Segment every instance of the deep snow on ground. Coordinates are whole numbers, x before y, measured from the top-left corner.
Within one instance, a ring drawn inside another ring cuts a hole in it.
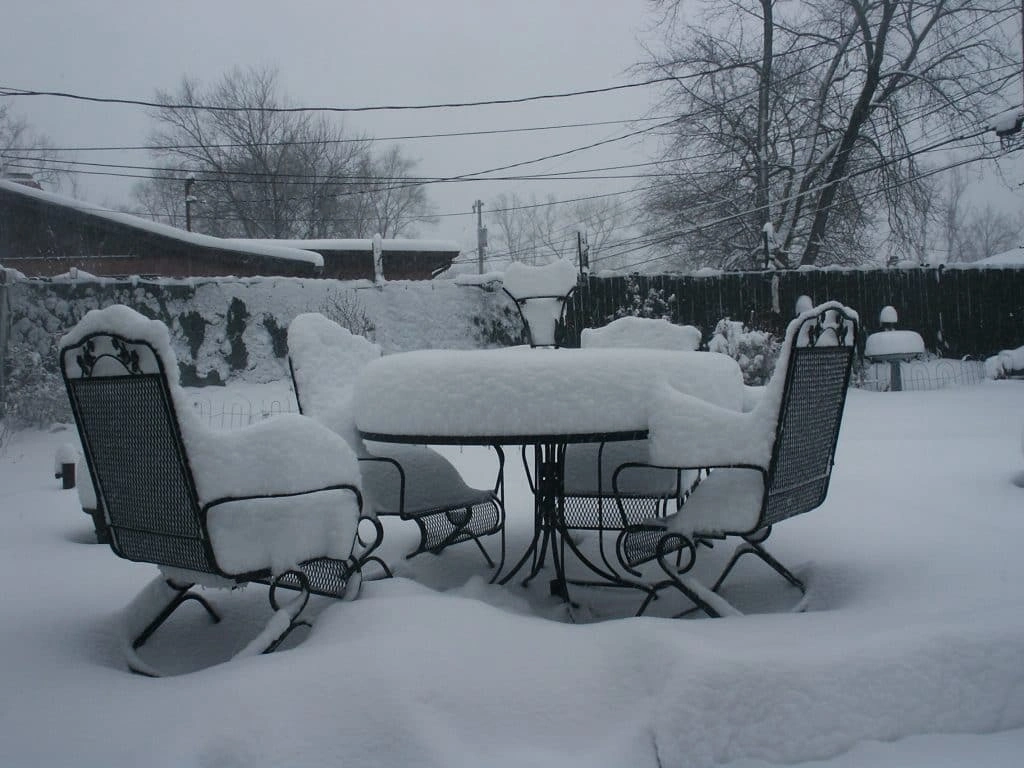
[[[18,432],[0,459],[0,575],[6,587],[0,610],[1,765],[91,766],[452,765],[560,766],[824,764],[830,766],[1017,766],[1024,743],[1024,563],[1019,551],[1024,522],[1024,462],[1019,441],[1024,414],[1024,382],[991,380],[974,386],[923,392],[850,392],[831,490],[821,509],[778,525],[769,548],[809,583],[805,613],[788,612],[799,596],[757,561],[742,564],[724,594],[749,615],[724,619],[664,619],[684,606],[674,595],[656,602],[652,618],[629,618],[637,597],[607,590],[576,590],[578,625],[547,592],[546,574],[527,587],[488,585],[489,572],[470,544],[404,562],[413,534],[401,521],[388,521],[384,556],[398,567],[398,579],[368,583],[355,603],[316,602],[316,625],[273,655],[229,662],[269,615],[265,587],[210,593],[226,620],[212,627],[199,610],[186,606],[142,649],[145,657],[177,675],[155,680],[129,675],[117,649],[121,608],[156,572],[155,567],[118,560],[108,549],[91,543],[91,524],[53,475],[53,455],[63,443],[76,442],[73,429]],[[517,455],[509,451],[509,557],[522,553],[531,532],[530,497]],[[263,400],[291,410],[286,384],[192,393],[227,414]],[[486,449],[443,448],[472,483],[489,483],[495,459]],[[728,553],[721,545],[703,553],[702,573],[711,573]]]

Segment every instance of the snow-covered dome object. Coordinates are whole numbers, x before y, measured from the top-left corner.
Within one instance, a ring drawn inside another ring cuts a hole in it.
[[[879,322],[883,325],[895,325],[898,321],[898,315],[896,309],[891,305],[883,308],[880,313],[879,318]]]

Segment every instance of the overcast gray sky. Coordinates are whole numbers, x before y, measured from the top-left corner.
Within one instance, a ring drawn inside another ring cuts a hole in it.
[[[90,0],[47,0],[4,4],[0,85],[35,90],[52,90],[107,97],[152,99],[157,88],[173,90],[186,73],[210,83],[234,66],[275,65],[284,90],[298,105],[351,106],[488,100],[619,85],[639,78],[626,70],[644,56],[639,40],[649,39],[654,14],[645,0],[275,0]],[[429,111],[358,114],[345,119],[348,127],[377,137],[631,119],[649,115],[659,91],[653,86],[596,95],[518,105]],[[638,127],[624,124],[504,135],[406,141],[403,149],[419,161],[422,175],[455,175],[523,161],[624,134]],[[94,104],[49,97],[8,98],[9,105],[59,146],[132,145],[144,143],[152,122],[142,107]],[[421,236],[449,238],[475,245],[474,199],[487,201],[501,193],[565,198],[628,188],[632,181],[486,182],[430,186],[429,193],[439,213],[465,214],[442,217],[439,227],[422,229]],[[652,148],[632,139],[521,169],[534,174],[646,161]],[[93,176],[82,178],[78,194],[96,203],[115,204],[128,201],[129,181]],[[79,153],[77,160],[148,163],[145,154]]]

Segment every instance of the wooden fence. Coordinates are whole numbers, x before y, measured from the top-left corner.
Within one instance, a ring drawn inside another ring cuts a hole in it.
[[[565,344],[577,345],[581,328],[603,326],[619,313],[633,314],[646,303],[657,317],[665,313],[672,322],[694,324],[704,332],[705,342],[720,319],[741,320],[750,327],[781,333],[792,316],[798,296],[809,295],[815,303],[835,299],[859,311],[864,335],[879,329],[878,313],[886,304],[896,307],[899,317],[898,328],[919,331],[929,349],[945,357],[981,359],[1004,349],[1024,346],[1024,268],[923,267],[884,269],[822,269],[727,273],[705,276],[667,276],[589,277],[579,285],[567,313]]]

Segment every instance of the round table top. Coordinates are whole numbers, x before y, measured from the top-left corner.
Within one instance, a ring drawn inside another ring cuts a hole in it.
[[[677,352],[636,348],[538,349],[518,348],[481,350],[424,350],[385,356],[364,366],[353,389],[353,409],[357,428],[364,439],[391,442],[471,444],[516,444],[639,439],[647,435],[649,398],[655,386],[667,385],[725,408],[741,410],[743,399],[743,378],[737,362],[726,355],[708,352]]]

